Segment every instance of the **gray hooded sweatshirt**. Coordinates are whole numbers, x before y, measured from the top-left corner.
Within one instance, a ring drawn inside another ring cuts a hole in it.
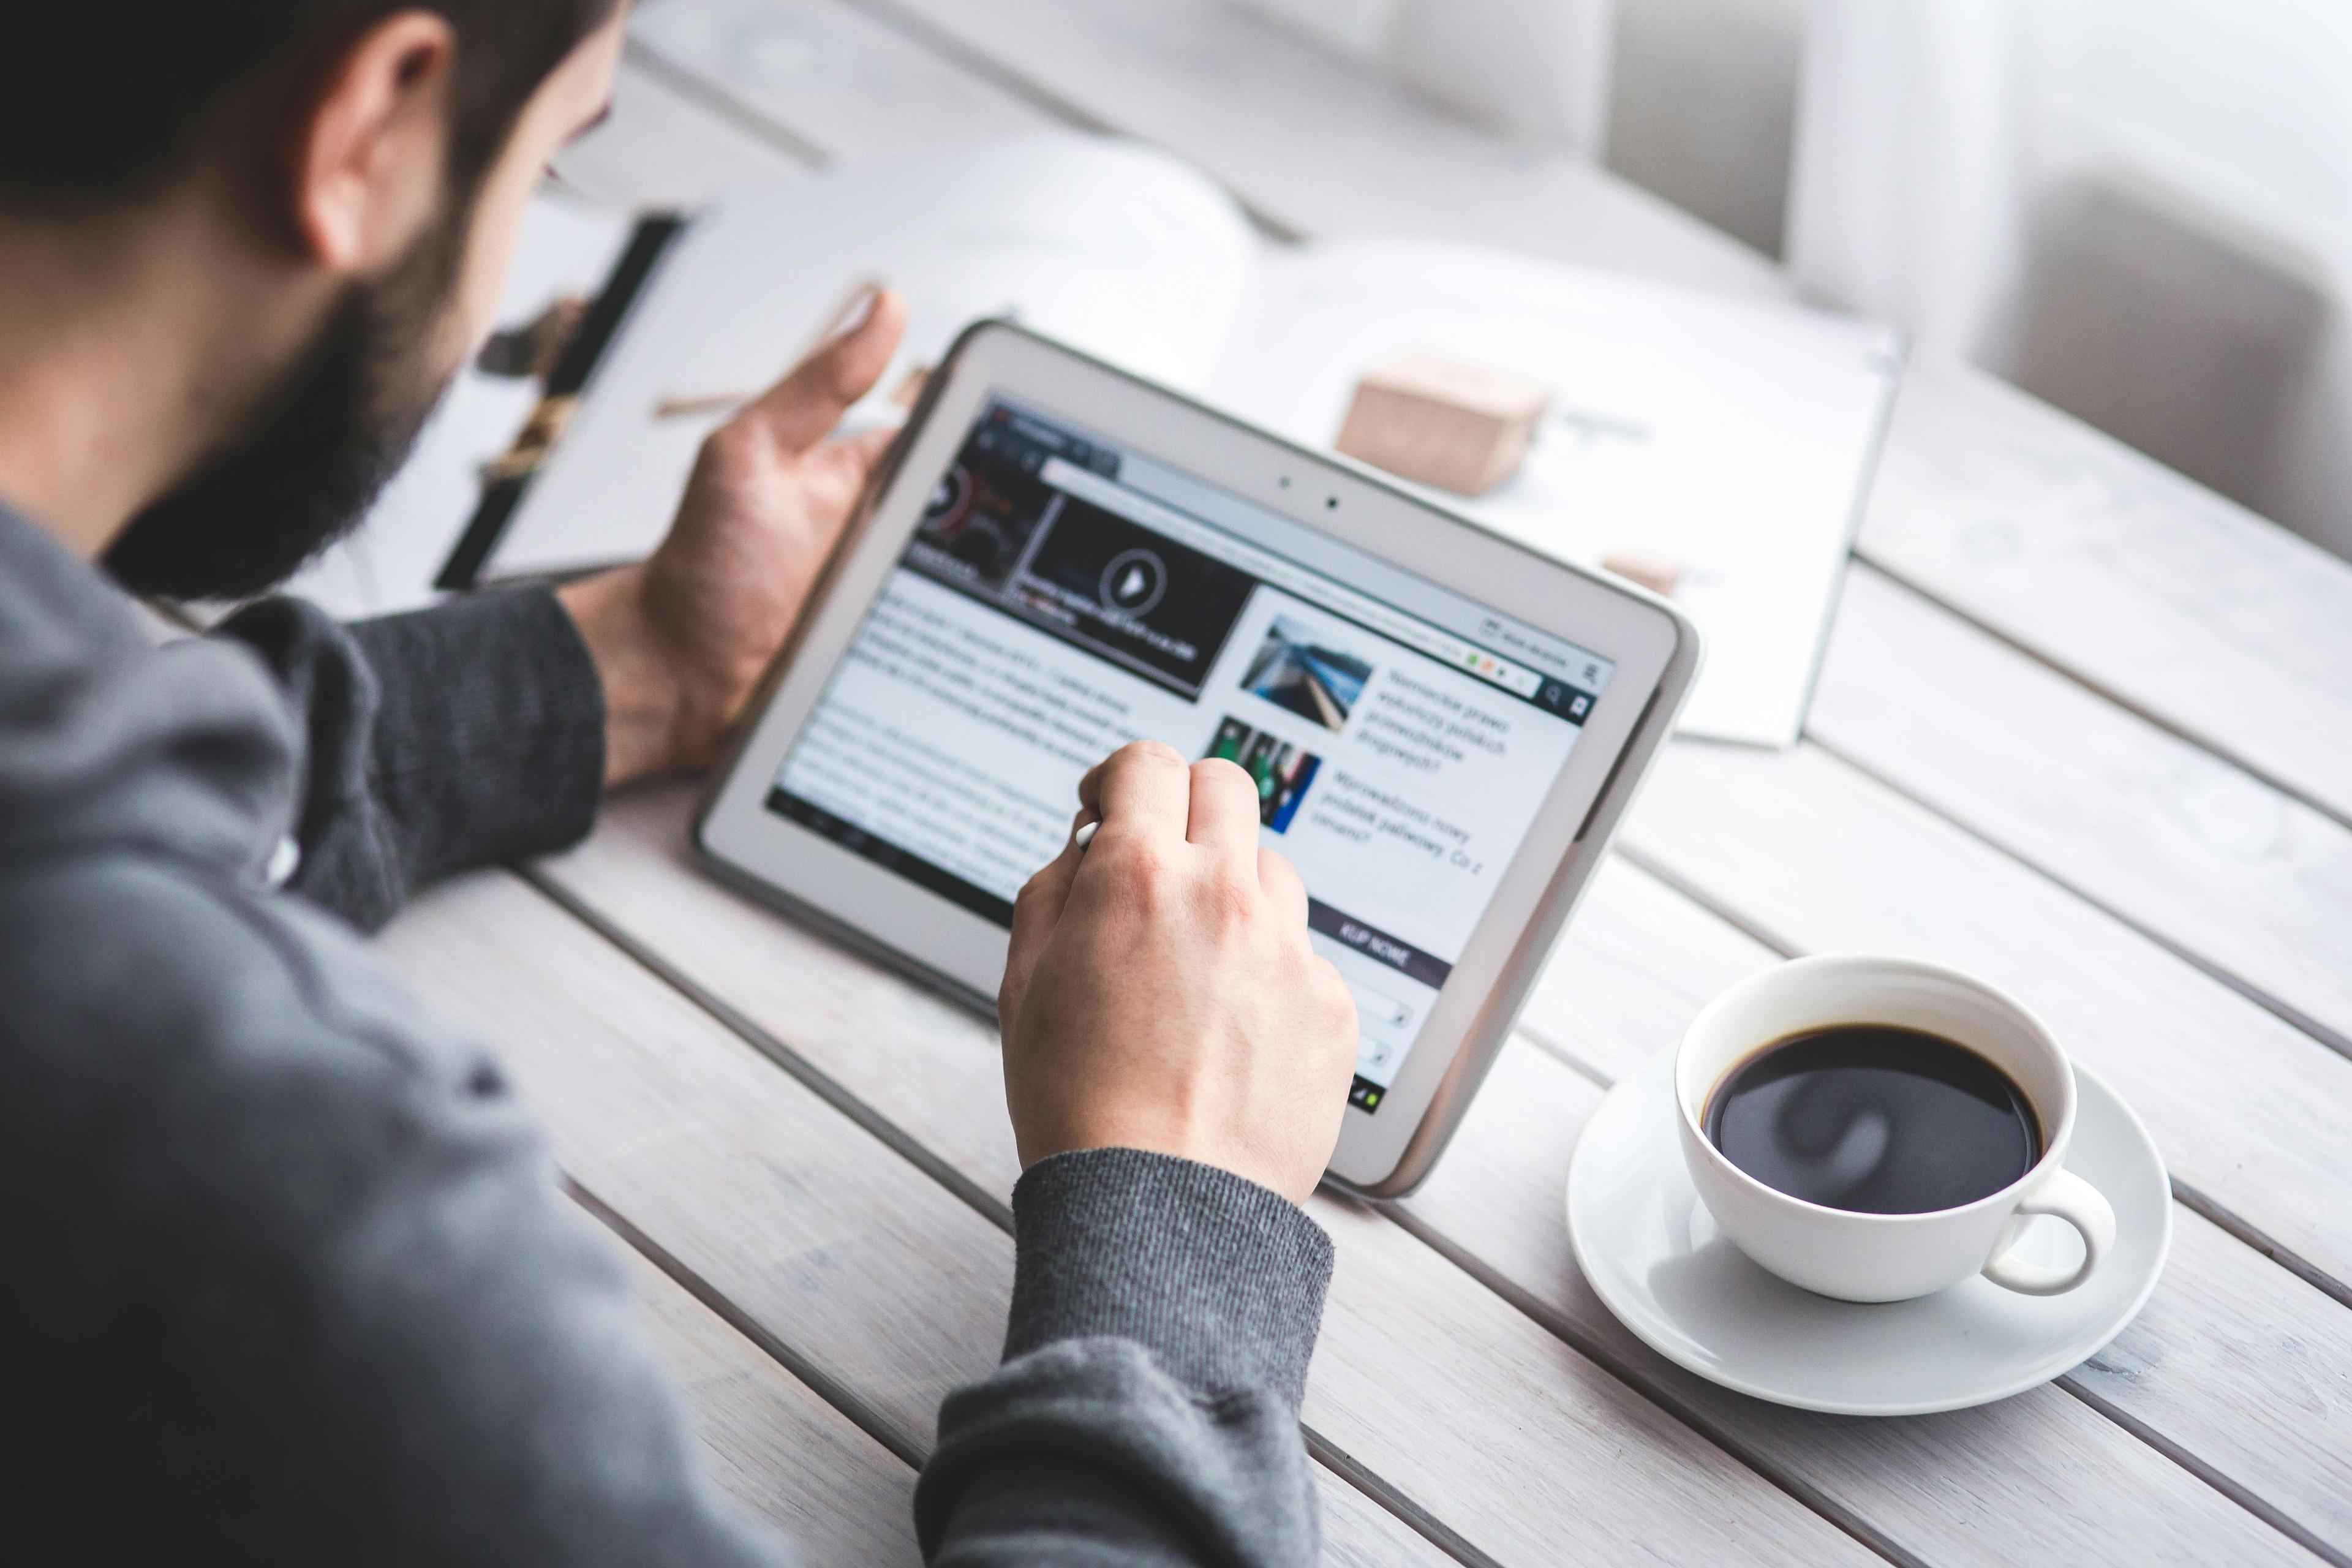
[[[598,679],[563,609],[543,590],[493,595],[345,629],[295,601],[265,601],[215,637],[152,647],[126,598],[44,533],[0,506],[0,1517],[12,1563],[741,1564],[791,1562],[790,1549],[735,1515],[703,1476],[680,1405],[639,1326],[611,1241],[562,1196],[545,1144],[488,1051],[422,1010],[361,938],[434,876],[569,844],[592,824],[603,764]],[[1040,1163],[1016,1186],[1017,1281],[1003,1368],[950,1397],[915,1505],[924,1555],[935,1563],[1297,1563],[1315,1554],[1314,1500],[1296,1416],[1330,1262],[1328,1240],[1293,1205],[1223,1172],[1131,1151],[1096,1151]]]

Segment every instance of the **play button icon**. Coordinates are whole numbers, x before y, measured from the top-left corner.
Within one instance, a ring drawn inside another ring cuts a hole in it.
[[[1127,616],[1141,616],[1159,604],[1167,588],[1167,570],[1161,559],[1150,550],[1132,549],[1117,555],[1104,569],[1100,581],[1100,603]]]

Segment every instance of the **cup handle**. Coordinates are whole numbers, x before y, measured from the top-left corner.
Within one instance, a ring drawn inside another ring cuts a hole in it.
[[[2070,1291],[2089,1278],[2115,1243],[2116,1221],[2110,1203],[2089,1183],[2062,1167],[2018,1205],[2016,1213],[2021,1216],[2046,1215],[2061,1218],[2075,1229],[2084,1242],[2084,1256],[2079,1266],[2071,1270],[2028,1262],[2014,1256],[2013,1248],[1994,1257],[1982,1269],[1983,1276],[2005,1289],[2033,1296],[2053,1296]]]

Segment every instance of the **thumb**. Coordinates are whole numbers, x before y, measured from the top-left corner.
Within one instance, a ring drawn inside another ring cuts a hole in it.
[[[897,350],[908,320],[905,298],[890,289],[877,287],[859,321],[813,351],[782,380],[736,416],[761,428],[769,438],[793,454],[808,451],[832,433],[851,405],[866,395],[882,376]]]
[[[860,484],[882,460],[902,432],[896,426],[880,426],[851,433],[827,444],[823,449],[824,456],[840,462],[854,472]]]

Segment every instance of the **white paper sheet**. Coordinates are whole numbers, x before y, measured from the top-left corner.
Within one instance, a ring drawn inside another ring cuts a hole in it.
[[[1680,724],[1685,733],[1779,747],[1796,740],[1898,369],[1898,344],[1891,331],[1824,313],[1748,304],[1464,247],[1420,241],[1339,240],[1268,259],[1210,393],[1230,410],[1304,443],[1325,447],[1336,437],[1360,373],[1396,353],[1422,349],[1535,378],[1556,389],[1551,411],[1522,470],[1480,500],[1428,491],[1436,500],[1549,553],[1593,567],[1610,552],[1632,547],[1687,563],[1675,600],[1702,628],[1707,661]]]
[[[486,376],[468,366],[457,377],[424,430],[410,460],[384,490],[358,531],[320,556],[288,584],[288,591],[310,598],[340,616],[354,617],[418,607],[437,596],[431,584],[480,499],[479,468],[504,452],[539,399],[537,381]],[[632,224],[627,217],[551,191],[535,195],[526,211],[512,269],[496,319],[500,328],[523,325],[562,294],[594,295],[625,243]]]
[[[737,194],[696,225],[650,283],[648,294],[591,383],[579,413],[492,555],[488,575],[535,574],[638,557],[664,533],[700,441],[725,414],[656,417],[662,400],[761,390],[789,368],[858,279],[878,276],[908,295],[912,319],[900,355],[850,426],[898,417],[887,400],[911,365],[935,363],[958,331],[980,317],[1003,314],[1142,375],[1197,390],[1220,354],[1255,268],[1258,242],[1228,196],[1192,167],[1139,145],[1055,133],[1025,137]]]

